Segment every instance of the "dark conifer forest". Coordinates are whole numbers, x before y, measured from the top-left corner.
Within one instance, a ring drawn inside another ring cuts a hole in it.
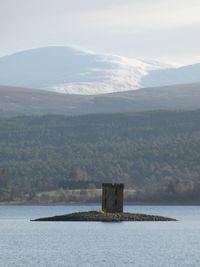
[[[130,200],[135,201],[175,201],[196,202],[200,201],[200,111],[164,111],[95,115],[89,115],[69,117],[58,115],[36,116],[28,116],[5,119],[0,118],[0,179],[1,201],[20,199],[33,199],[37,193],[56,190],[79,189],[83,190],[90,188],[94,190],[101,187],[102,182],[124,182],[126,187],[134,189],[136,193]]]

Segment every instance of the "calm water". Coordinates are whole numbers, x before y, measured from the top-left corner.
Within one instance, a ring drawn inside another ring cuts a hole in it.
[[[24,266],[28,267],[37,266],[47,267],[56,266],[90,266],[94,267],[98,266],[115,267],[131,266],[150,267],[165,266],[169,267],[200,266],[200,207],[196,206],[129,206],[125,207],[125,211],[162,215],[177,218],[179,222],[132,222],[112,223],[90,222],[30,222],[29,219],[45,216],[68,213],[83,210],[99,210],[98,206],[0,206],[0,267],[8,267]]]

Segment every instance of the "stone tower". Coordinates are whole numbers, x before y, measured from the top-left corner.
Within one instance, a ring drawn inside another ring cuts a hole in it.
[[[124,184],[118,183],[103,183],[102,186],[102,211],[112,213],[119,212],[123,212],[123,196]]]

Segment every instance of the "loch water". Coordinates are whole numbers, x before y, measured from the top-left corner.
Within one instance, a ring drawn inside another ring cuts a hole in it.
[[[123,222],[117,223],[95,222],[30,222],[30,219],[34,219],[39,217],[50,216],[69,213],[78,211],[99,210],[99,206],[92,205],[82,206],[75,205],[67,206],[0,206],[0,267],[16,267],[20,266],[27,267],[58,267],[66,266],[101,267],[121,267],[125,266],[144,267],[186,267],[200,267],[200,206],[125,206],[125,211],[167,216],[178,219],[178,222]]]

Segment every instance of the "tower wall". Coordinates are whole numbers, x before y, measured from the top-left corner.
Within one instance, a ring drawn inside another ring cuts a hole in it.
[[[116,212],[123,212],[123,198],[124,184],[118,183],[106,183],[102,184],[102,210],[105,212],[115,213]]]

